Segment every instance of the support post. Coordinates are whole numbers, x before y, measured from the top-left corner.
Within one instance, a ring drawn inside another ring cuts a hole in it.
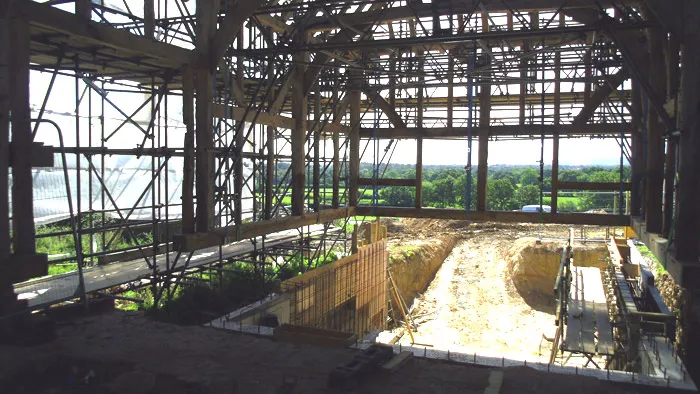
[[[557,51],[554,58],[554,123],[557,129],[553,137],[552,173],[551,186],[551,199],[550,204],[552,213],[558,213],[558,195],[559,183],[558,179],[559,161],[559,132],[558,128],[561,123],[561,53]],[[559,27],[565,27],[565,15],[561,12],[559,15]]]
[[[234,223],[241,226],[243,218],[243,206],[242,202],[243,194],[244,180],[245,176],[243,168],[243,159],[242,155],[244,150],[245,138],[244,134],[246,130],[245,121],[236,122],[235,133],[235,152],[238,152],[239,157],[235,157],[234,168],[233,190],[234,196]],[[236,77],[238,86],[243,86],[244,69],[243,56],[237,57],[236,72]],[[241,50],[244,48],[243,43],[244,36],[243,31],[244,31],[242,26],[237,35],[236,44],[237,49]],[[246,99],[240,96],[238,99],[242,101]]]
[[[361,82],[362,74],[357,71],[350,71],[348,84],[350,90],[348,94],[349,98],[350,120],[350,126],[351,128],[349,138],[350,157],[349,176],[349,190],[348,195],[349,197],[348,206],[357,206],[358,202],[358,189],[360,154],[360,138],[359,134],[360,128],[361,112]]]
[[[454,87],[454,57],[452,51],[448,51],[448,75],[447,98],[447,128],[453,128],[454,106],[454,93],[453,95]]]
[[[10,89],[9,85],[10,81],[9,67],[10,51],[9,30],[10,26],[8,10],[0,8],[0,158],[9,158],[9,131]],[[9,164],[8,160],[0,160],[0,264],[4,263],[5,259],[9,258],[10,250],[9,205]],[[0,292],[2,292],[2,284],[0,284]]]
[[[479,121],[480,129],[478,137],[478,162],[477,185],[477,196],[476,207],[477,211],[486,211],[487,207],[488,158],[489,129],[490,123],[491,97],[491,84],[481,82],[479,94]],[[482,12],[481,16],[484,34],[489,31],[489,27],[488,14]],[[483,78],[490,79],[490,74],[482,74]],[[483,55],[488,57],[488,54],[484,50]],[[465,207],[468,211],[471,207]],[[490,63],[490,58],[486,60]]]
[[[30,122],[29,81],[30,51],[29,53],[30,41],[29,24],[27,20],[19,16],[13,16],[10,20],[10,32],[9,36],[10,46],[9,66],[12,79],[10,85],[10,108],[12,115],[12,150],[21,154],[13,155],[12,170],[13,179],[12,188],[12,199],[13,235],[14,253],[20,255],[34,254],[36,250],[35,245],[35,229],[33,219],[33,203],[32,152],[32,132]],[[6,156],[1,160],[7,160]]]
[[[276,128],[273,126],[268,125],[266,131],[266,149],[267,153],[266,158],[266,179],[264,209],[264,216],[266,220],[272,219],[274,181],[276,165],[275,160],[275,141],[274,143]],[[275,95],[270,94],[268,98],[268,109],[271,110],[275,100]],[[270,70],[269,78],[273,79],[276,74],[273,66]]]
[[[155,19],[154,4],[154,0],[144,0],[144,33],[146,37],[151,38],[155,38]]]
[[[91,18],[91,13],[92,7],[91,0],[75,0],[75,14],[88,20],[92,19]]]
[[[333,132],[332,135],[332,147],[333,151],[332,164],[332,208],[339,208],[340,186],[340,133]],[[344,111],[340,111],[335,114],[334,122],[338,122],[345,116]],[[337,102],[337,97],[338,95],[337,90],[333,90],[333,102]]]
[[[195,233],[194,194],[195,149],[194,142],[195,138],[194,115],[194,79],[193,70],[188,67],[183,72],[183,84],[182,88],[183,92],[183,122],[186,128],[184,140],[183,177],[182,194],[182,211],[183,233]]]
[[[675,185],[677,143],[676,139],[672,137],[667,139],[665,162],[664,191],[663,216],[663,228],[662,235],[667,239],[670,235],[673,223],[675,195]],[[677,99],[679,85],[678,84],[679,66],[680,59],[679,54],[680,46],[677,38],[672,35],[668,39],[667,62],[667,97]],[[678,114],[675,114],[675,120],[677,126],[678,124]]]
[[[321,120],[320,89],[317,81],[316,86],[314,100],[314,117],[313,148],[313,195],[314,211],[319,213],[320,207],[320,153],[321,131]]]
[[[305,178],[305,146],[307,127],[307,98],[304,93],[304,75],[306,68],[305,64],[308,62],[308,52],[299,52],[294,55],[294,60],[297,62],[292,71],[292,115],[295,120],[295,126],[292,132],[291,144],[292,154],[292,193],[291,197],[292,203],[292,215],[298,216],[304,214]],[[297,39],[297,45],[304,45],[306,33],[301,31]]]
[[[423,139],[420,135],[417,139],[416,170],[416,182],[415,207],[419,209],[422,207],[422,183],[423,175],[422,177],[423,169]],[[421,75],[419,79],[417,97],[416,120],[416,126],[418,130],[422,130],[423,126],[424,96],[424,79]],[[418,70],[423,70],[424,61],[423,60],[423,50],[419,50],[415,52],[418,59]]]
[[[208,232],[214,224],[214,184],[215,180],[213,175],[214,161],[213,151],[214,143],[212,115],[213,81],[210,53],[210,45],[216,33],[215,27],[218,7],[214,1],[210,0],[211,4],[205,4],[201,7],[197,7],[197,13],[198,27],[196,39],[196,51],[199,55],[199,60],[197,64],[195,88],[196,94],[196,133],[195,137],[196,143],[196,182],[195,186],[197,203],[196,210],[196,232]]]
[[[527,91],[528,65],[527,57],[524,55],[520,61],[520,79],[521,77],[519,100],[519,125],[525,125],[525,107]],[[530,45],[529,40],[523,40],[523,52],[526,53],[530,51]]]
[[[631,208],[630,213],[633,217],[641,215],[642,195],[643,186],[642,188],[643,169],[644,165],[643,160],[644,155],[643,151],[642,134],[642,124],[643,120],[641,119],[642,109],[641,89],[637,81],[632,80],[632,123],[631,146],[632,155],[631,172]]]
[[[700,2],[685,1],[682,15],[684,19],[683,27],[685,32],[682,60],[682,70],[691,70],[682,74],[682,126],[679,146],[680,150],[680,160],[678,194],[678,212],[675,230],[676,238],[676,256],[679,260],[688,261],[698,265],[700,230],[700,209],[697,204],[700,199],[700,184],[697,180],[697,176],[700,172],[700,114],[697,110],[700,106],[700,74],[694,71],[700,69],[700,47],[694,44],[700,41],[700,26],[697,22],[700,18]]]
[[[647,123],[648,134],[647,143],[647,177],[645,197],[646,214],[645,219],[647,232],[662,233],[662,204],[664,172],[664,140],[663,136],[665,129],[664,125],[659,119],[658,113],[653,106],[649,108]],[[650,69],[650,84],[654,92],[666,92],[665,84],[666,78],[661,76],[665,76],[665,68],[663,56],[659,56],[663,49],[662,44],[663,34],[659,28],[648,28],[649,37]],[[665,101],[663,97],[659,97],[661,101]]]

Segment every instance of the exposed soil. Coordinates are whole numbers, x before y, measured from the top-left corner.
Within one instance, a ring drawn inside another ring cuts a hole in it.
[[[467,223],[457,221],[441,222],[447,235],[440,235],[433,226],[441,224],[436,221],[403,220],[402,226],[404,231],[395,238],[396,245],[407,241],[414,243],[425,237],[435,236],[440,237],[457,235],[462,238],[447,257],[425,293],[416,298],[412,314],[418,331],[414,333],[416,343],[429,344],[441,349],[531,361],[546,361],[552,345],[543,339],[543,335],[552,338],[555,332],[554,317],[554,299],[538,299],[535,304],[528,296],[529,305],[518,291],[510,277],[507,257],[516,240],[526,237],[538,237],[540,227],[536,224]],[[543,225],[541,234],[542,238],[565,238],[568,234],[568,227],[561,225]],[[590,237],[603,237],[605,228],[586,227],[586,235]],[[404,335],[399,342],[410,345],[409,335]],[[394,223],[394,230],[401,229]]]

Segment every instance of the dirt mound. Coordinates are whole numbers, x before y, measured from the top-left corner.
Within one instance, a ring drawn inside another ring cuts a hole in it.
[[[528,237],[516,240],[506,255],[508,273],[514,285],[523,299],[535,309],[544,310],[552,309],[553,301],[553,287],[561,260],[562,248],[567,244],[563,241],[544,241],[537,245],[537,239]],[[574,252],[574,266],[605,268],[604,258],[607,252],[604,244],[586,244],[584,245],[575,245]]]

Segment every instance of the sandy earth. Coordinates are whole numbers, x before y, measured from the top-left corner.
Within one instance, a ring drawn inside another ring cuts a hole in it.
[[[555,333],[553,299],[551,305],[542,305],[536,310],[526,303],[518,293],[509,277],[505,255],[515,240],[522,237],[538,235],[538,226],[523,224],[505,225],[473,224],[460,230],[465,240],[458,243],[443,264],[425,293],[416,299],[412,314],[418,330],[414,334],[416,343],[429,344],[441,349],[521,360],[547,362],[552,344],[542,339],[544,335],[551,338]],[[544,226],[542,237],[566,237],[567,226]],[[404,335],[399,342],[408,345],[411,341],[409,335]]]

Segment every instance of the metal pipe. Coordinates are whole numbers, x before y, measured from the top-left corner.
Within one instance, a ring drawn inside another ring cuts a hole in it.
[[[61,130],[57,123],[49,119],[30,119],[31,121],[39,123],[47,123],[53,125],[57,132],[59,140],[59,145],[61,149],[61,156],[63,167],[64,179],[69,209],[69,218],[76,250],[76,257],[78,272],[80,298],[84,303],[87,309],[87,300],[83,272],[83,263],[82,244],[80,235],[78,233],[77,224],[75,219],[75,215],[73,210],[72,197],[68,172],[67,162],[62,131]],[[34,130],[38,131],[38,128]]]

